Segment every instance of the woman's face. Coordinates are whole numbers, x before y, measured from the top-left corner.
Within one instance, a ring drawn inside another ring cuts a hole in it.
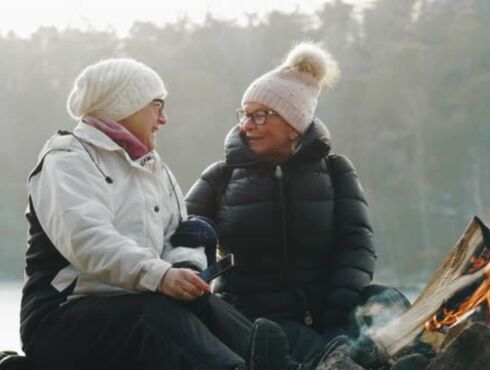
[[[284,162],[293,152],[293,143],[299,137],[299,133],[292,127],[279,115],[268,115],[265,124],[259,126],[254,122],[252,117],[247,118],[241,122],[240,131],[247,142],[251,150],[261,157],[276,162]],[[259,103],[253,102],[246,102],[242,108],[246,112],[250,114],[259,111],[271,111],[269,107]]]
[[[164,101],[161,99],[156,99],[140,110],[128,117],[119,121],[119,123],[132,133],[135,137],[139,139],[144,146],[151,152],[155,147],[156,139],[156,134],[161,126],[167,123],[164,107]]]

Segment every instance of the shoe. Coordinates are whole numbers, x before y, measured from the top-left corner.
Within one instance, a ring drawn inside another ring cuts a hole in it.
[[[251,333],[249,345],[249,349],[247,359],[247,370],[295,370],[300,368],[298,363],[292,360],[290,356],[290,348],[288,338],[280,326],[270,320],[259,318],[254,322]]]

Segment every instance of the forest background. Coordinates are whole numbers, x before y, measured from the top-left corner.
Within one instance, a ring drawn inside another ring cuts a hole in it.
[[[66,112],[65,101],[74,79],[86,65],[108,57],[132,57],[150,65],[162,76],[170,93],[167,100],[169,123],[159,134],[158,150],[174,172],[185,193],[207,165],[223,157],[223,139],[235,122],[235,112],[244,90],[252,80],[279,64],[293,43],[305,39],[323,42],[339,61],[343,75],[337,87],[321,96],[317,113],[333,134],[333,151],[349,156],[355,165],[368,197],[379,257],[377,281],[401,284],[415,284],[425,281],[447,254],[474,214],[488,221],[490,193],[485,186],[490,183],[490,167],[485,164],[490,152],[490,2],[483,0],[379,0],[359,17],[350,5],[337,0],[326,4],[314,14],[271,12],[264,16],[248,14],[245,24],[217,19],[210,15],[199,25],[185,18],[160,26],[147,22],[135,22],[127,36],[122,37],[111,31],[41,28],[28,38],[21,38],[12,33],[0,37],[0,216],[0,280],[20,280],[23,272],[26,226],[23,213],[26,205],[26,178],[44,141],[59,128],[72,129],[75,123]]]

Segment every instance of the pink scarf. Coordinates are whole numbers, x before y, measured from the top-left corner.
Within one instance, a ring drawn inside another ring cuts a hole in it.
[[[81,119],[89,125],[101,131],[125,150],[133,160],[140,158],[149,153],[149,150],[142,144],[140,140],[133,135],[133,134],[120,124],[115,121],[109,120],[87,115],[86,115]]]

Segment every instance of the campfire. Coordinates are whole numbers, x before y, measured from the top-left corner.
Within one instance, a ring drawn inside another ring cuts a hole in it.
[[[490,231],[476,216],[469,224],[461,237],[410,309],[380,328],[376,328],[366,331],[359,338],[348,343],[339,341],[338,347],[348,354],[339,360],[339,352],[328,361],[325,368],[360,369],[356,363],[351,367],[338,362],[353,359],[366,368],[373,369],[416,369],[438,370],[449,369],[453,370],[490,369],[490,351],[484,350],[490,341]],[[367,359],[364,363],[358,359]]]
[[[451,310],[446,307],[443,308],[429,320],[425,324],[425,330],[431,331],[449,328],[470,316],[476,308],[483,304],[486,308],[486,311],[489,312],[490,304],[490,267],[488,264],[490,255],[487,249],[485,252],[487,258],[478,258],[472,257],[472,267],[467,273],[472,273],[484,267],[485,267],[485,275],[478,287],[470,297],[469,297],[456,308],[458,309]]]

